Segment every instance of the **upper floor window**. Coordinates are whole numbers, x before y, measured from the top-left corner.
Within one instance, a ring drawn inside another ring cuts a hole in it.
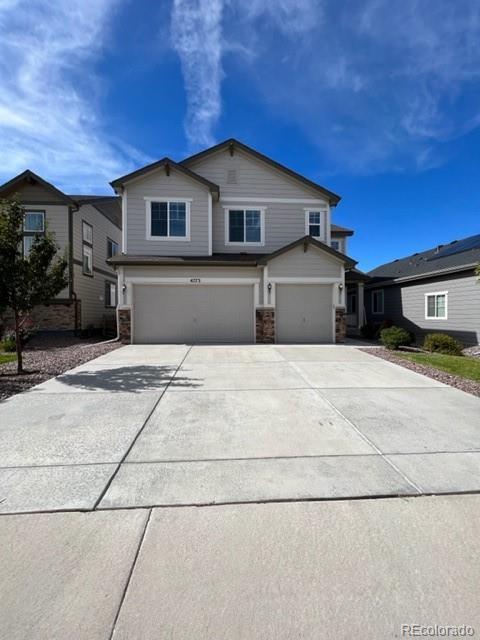
[[[437,292],[433,293],[425,294],[425,319],[447,319],[447,310],[448,292]]]
[[[306,210],[306,234],[315,238],[321,238],[321,211]]]
[[[251,209],[226,209],[225,214],[225,240],[226,244],[247,244],[260,246],[264,245],[264,208],[253,208]]]
[[[109,258],[113,257],[118,254],[119,244],[107,237],[107,258]]]
[[[384,314],[384,293],[383,289],[380,289],[372,291],[372,314]]]
[[[82,221],[82,270],[84,275],[93,276],[93,228],[90,224],[85,221]]]
[[[167,200],[165,201],[147,201],[148,220],[147,235],[147,239],[170,240],[190,240],[190,202],[177,200]]]
[[[37,235],[43,235],[45,232],[45,211],[26,211],[24,215],[23,229],[24,233],[23,238],[23,253],[26,258],[29,254],[33,243]]]
[[[83,242],[85,242],[91,245],[93,244],[93,227],[88,223],[84,221],[82,221],[82,230]]]
[[[341,250],[340,240],[331,240],[331,246],[334,250],[339,251]]]

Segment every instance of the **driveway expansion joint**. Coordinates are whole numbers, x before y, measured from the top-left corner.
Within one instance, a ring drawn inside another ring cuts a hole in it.
[[[144,542],[147,530],[152,514],[152,509],[149,509],[148,515],[145,522],[133,560],[125,585],[114,620],[109,638],[109,640],[113,638],[120,613],[128,591],[129,587],[135,568],[138,559],[140,554],[143,543]]]
[[[93,510],[95,510],[103,499],[110,487],[122,465],[130,453],[138,439],[170,385],[190,352],[193,346],[192,344],[186,352],[170,378],[166,386],[161,391],[159,397],[148,414],[143,424],[138,431],[123,456],[117,467],[94,504]]]

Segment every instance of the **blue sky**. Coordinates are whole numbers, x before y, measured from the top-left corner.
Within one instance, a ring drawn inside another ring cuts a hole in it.
[[[356,229],[348,251],[365,271],[385,261],[480,231],[480,3],[476,0],[268,0],[165,0],[157,2],[137,0],[54,0],[0,0],[0,180],[6,180],[28,167],[66,191],[109,193],[108,181],[166,154],[176,159],[229,137],[236,137],[334,191],[344,198],[334,213],[334,222]]]

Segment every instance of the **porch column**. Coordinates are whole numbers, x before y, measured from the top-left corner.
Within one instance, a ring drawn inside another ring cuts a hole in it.
[[[365,313],[364,312],[364,282],[358,282],[357,285],[357,327],[359,330],[363,326]]]

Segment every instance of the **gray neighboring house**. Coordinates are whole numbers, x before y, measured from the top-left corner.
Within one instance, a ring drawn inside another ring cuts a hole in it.
[[[361,290],[364,274],[354,270],[356,262],[347,256],[347,239],[353,231],[331,224],[332,212],[340,200],[339,196],[235,139],[230,139],[179,162],[165,158],[111,182],[122,201],[122,253],[108,261],[118,270],[120,296],[118,312],[120,335],[123,341],[137,343],[253,343],[272,342],[297,343],[330,343],[344,340],[346,287]]]
[[[68,260],[68,286],[47,305],[36,307],[31,315],[39,330],[60,331],[75,331],[115,329],[115,312],[118,297],[116,272],[106,261],[118,252],[121,241],[121,208],[119,198],[115,196],[79,195],[66,194],[28,169],[0,187],[0,199],[16,195],[26,210],[23,249],[27,253],[36,233],[44,233],[46,228],[53,232],[60,252],[65,252]],[[11,320],[7,311],[2,320],[7,327]]]
[[[475,268],[480,262],[480,234],[429,249],[380,266],[369,272],[371,279],[366,287],[365,304],[368,322],[378,325],[387,320],[411,330],[420,341],[427,333],[434,332],[447,333],[467,345],[477,345],[480,341],[480,284],[474,272]]]

